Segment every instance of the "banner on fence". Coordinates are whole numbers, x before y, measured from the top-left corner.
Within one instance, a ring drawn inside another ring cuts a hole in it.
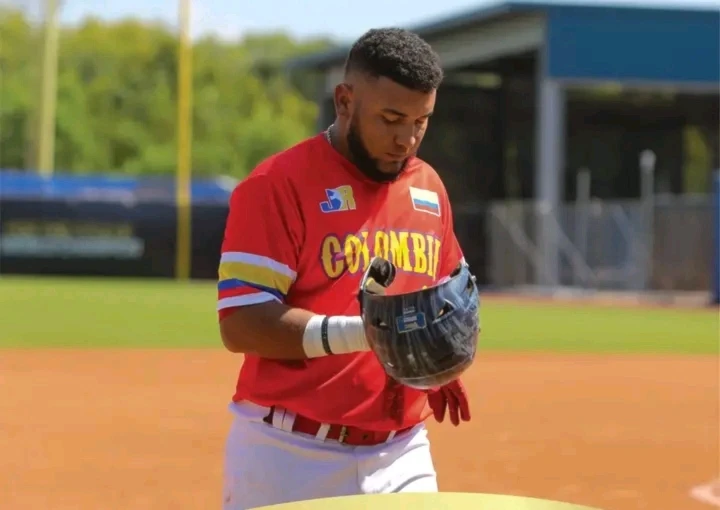
[[[174,277],[176,238],[176,210],[174,205],[166,203],[134,203],[119,201],[79,201],[63,199],[5,199],[0,202],[0,273],[21,274],[95,275],[137,277]],[[227,208],[225,204],[195,204],[192,209],[192,278],[216,278]]]

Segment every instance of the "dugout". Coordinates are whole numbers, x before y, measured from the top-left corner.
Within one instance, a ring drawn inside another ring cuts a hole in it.
[[[413,28],[438,50],[448,76],[439,94],[435,115],[420,154],[442,173],[455,208],[458,234],[471,247],[468,256],[484,282],[484,209],[490,200],[537,199],[550,208],[574,198],[576,173],[581,167],[592,170],[592,196],[604,199],[637,198],[640,192],[639,153],[648,148],[656,153],[655,184],[657,191],[672,193],[710,192],[713,169],[720,167],[719,149],[720,17],[716,8],[695,6],[683,1],[676,6],[638,6],[567,4],[510,1],[473,10]],[[317,129],[324,129],[333,119],[332,89],[340,79],[348,46],[292,60],[290,70],[323,73],[322,87],[317,98],[320,109]]]

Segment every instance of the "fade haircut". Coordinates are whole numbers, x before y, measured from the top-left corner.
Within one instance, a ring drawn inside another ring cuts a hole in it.
[[[370,30],[361,36],[350,49],[345,65],[345,73],[360,72],[377,78],[384,77],[412,90],[428,93],[438,88],[443,79],[443,72],[439,57],[429,44],[416,34],[407,30],[398,28],[382,28]]]

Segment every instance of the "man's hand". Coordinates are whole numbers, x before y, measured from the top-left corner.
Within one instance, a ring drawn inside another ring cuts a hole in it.
[[[471,417],[467,395],[463,385],[459,378],[448,384],[437,389],[428,391],[428,403],[433,411],[436,421],[440,423],[444,421],[446,411],[449,410],[450,420],[454,426],[458,426],[461,421],[470,421]]]

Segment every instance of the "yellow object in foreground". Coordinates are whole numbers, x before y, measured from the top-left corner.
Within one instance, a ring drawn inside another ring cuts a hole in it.
[[[473,493],[413,493],[366,495],[339,497],[312,500],[260,507],[251,510],[398,510],[402,509],[423,510],[601,510],[596,508],[567,503],[524,497],[504,495]]]

